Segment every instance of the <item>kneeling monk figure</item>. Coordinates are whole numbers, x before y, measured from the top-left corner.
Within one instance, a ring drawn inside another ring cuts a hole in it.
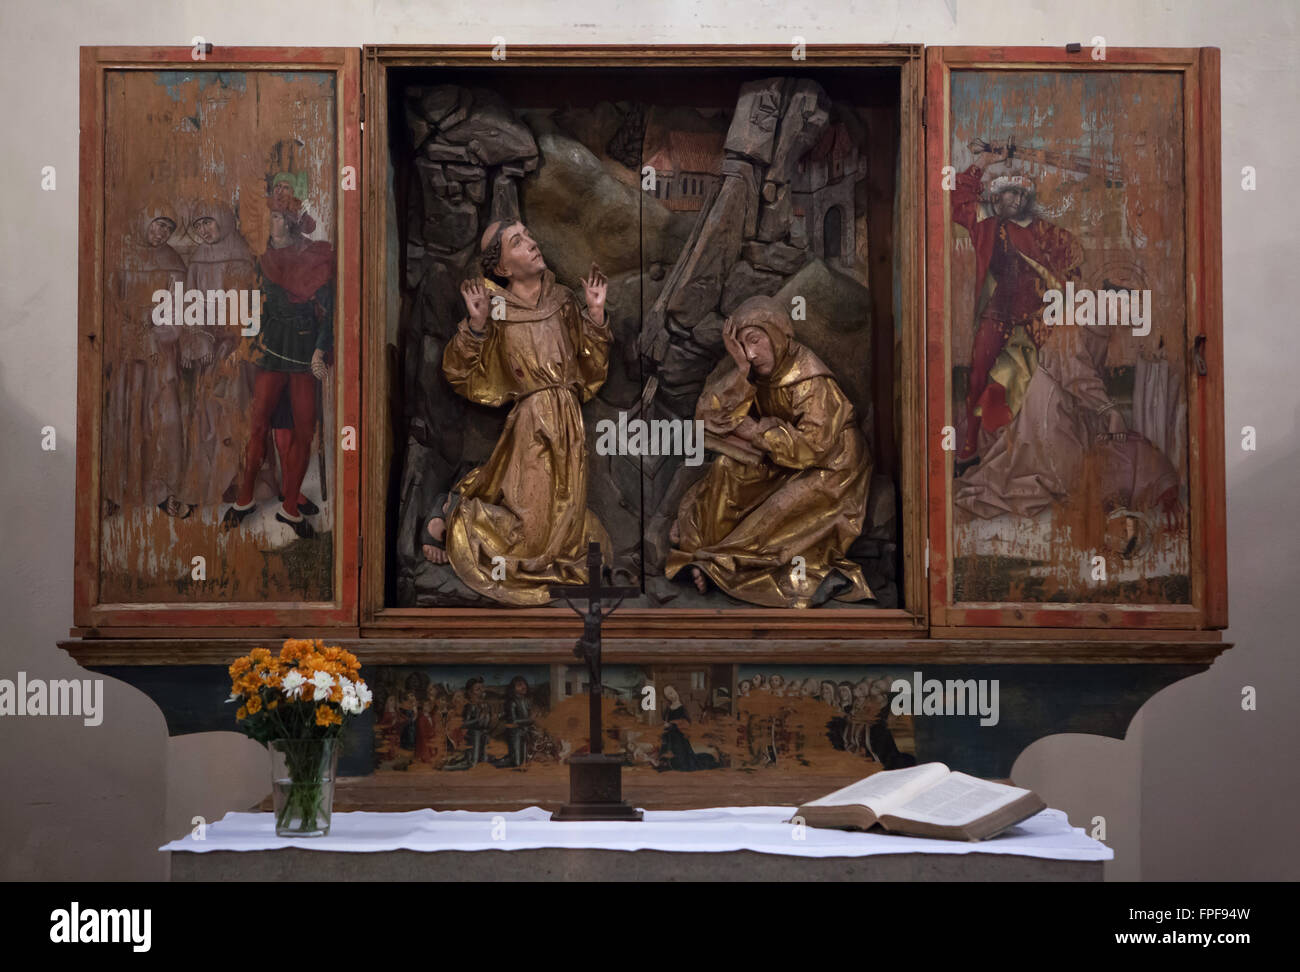
[[[810,349],[795,340],[792,321],[780,301],[762,296],[747,299],[724,325],[724,341],[730,356],[709,377],[697,404],[696,418],[704,422],[708,446],[721,454],[684,497],[669,536],[673,546],[667,558],[666,575],[671,578],[687,567],[699,591],[707,590],[706,576],[730,596],[767,607],[808,607],[832,597],[849,602],[873,597],[858,566],[843,557],[863,528],[872,465],[851,404],[825,364]]]
[[[468,472],[426,528],[445,529],[445,554],[456,574],[470,589],[499,601],[521,606],[549,603],[548,585],[585,583],[588,541],[600,542],[608,559],[613,551],[607,534],[587,505],[586,439],[580,405],[593,397],[605,380],[612,335],[603,313],[608,281],[595,265],[584,284],[586,308],[582,310],[571,291],[556,281],[533,237],[521,222],[490,224],[483,237],[481,265],[487,279],[468,281],[460,288],[469,312],[445,350],[441,369],[453,388],[470,401],[489,406],[512,406],[503,431],[487,463]],[[425,543],[439,546],[437,533],[428,532]]]

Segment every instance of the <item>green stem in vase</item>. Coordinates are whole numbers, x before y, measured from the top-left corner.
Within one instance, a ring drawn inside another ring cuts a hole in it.
[[[314,740],[285,742],[282,747],[289,784],[277,821],[277,828],[287,830],[297,813],[300,823],[296,831],[309,832],[317,830],[323,810],[324,785],[321,774],[328,771],[326,755],[331,740]]]

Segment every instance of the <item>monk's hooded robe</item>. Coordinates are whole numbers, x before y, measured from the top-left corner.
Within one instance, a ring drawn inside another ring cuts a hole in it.
[[[485,282],[490,298],[504,298],[505,319],[487,321],[484,337],[475,337],[464,322],[443,353],[443,373],[454,389],[470,401],[489,406],[513,405],[501,436],[487,462],[466,474],[453,490],[460,498],[447,520],[446,549],[454,572],[468,587],[495,600],[518,605],[540,605],[550,602],[550,584],[578,584],[587,582],[586,553],[589,541],[599,542],[608,558],[612,548],[605,530],[587,506],[586,436],[580,405],[591,399],[605,381],[612,335],[607,323],[598,325],[579,307],[571,290],[556,282],[553,272],[546,269],[535,306],[489,280]]]
[[[207,506],[221,503],[240,472],[252,393],[251,369],[247,363],[246,344],[237,324],[190,326],[180,329],[182,362],[190,363],[193,376],[193,403],[187,433],[187,460],[183,494],[185,500]],[[251,290],[257,287],[253,254],[238,228],[234,210],[222,202],[202,202],[191,211],[190,222],[209,217],[217,223],[218,237],[214,243],[201,243],[190,256],[186,280],[186,290],[210,291]]]
[[[119,269],[109,275],[108,350],[106,357],[106,404],[103,440],[103,495],[131,505],[156,504],[180,492],[184,447],[177,346],[181,328],[153,323],[154,293],[162,289],[170,296],[176,283],[185,281],[186,267],[181,257],[166,241],[154,247],[148,241],[148,228],[157,219],[164,219],[175,225],[175,218],[162,205],[150,205],[137,214],[124,238]]]
[[[822,581],[835,569],[850,583],[835,598],[850,601],[874,598],[858,566],[843,556],[863,528],[872,465],[851,404],[824,363],[810,349],[795,341],[789,317],[781,310],[741,321],[741,327],[760,326],[771,340],[775,363],[770,375],[748,377],[727,357],[709,378],[697,404],[696,415],[714,439],[729,436],[751,412],[773,420],[761,435],[762,456],[747,457],[741,448],[720,456],[683,498],[677,517],[679,543],[667,555],[666,574],[670,579],[689,565],[700,567],[726,594],[767,607],[809,607]]]

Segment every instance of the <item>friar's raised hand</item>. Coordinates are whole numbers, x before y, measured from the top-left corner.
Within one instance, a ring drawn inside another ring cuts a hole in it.
[[[476,331],[483,331],[488,319],[490,302],[487,290],[482,279],[477,278],[463,281],[460,287],[460,291],[467,308],[469,325]]]
[[[581,280],[585,293],[585,299],[589,316],[598,324],[604,323],[604,308],[607,292],[607,279],[594,262],[591,267],[590,276]]]
[[[733,319],[729,317],[725,320],[722,331],[724,346],[737,365],[742,374],[748,374],[750,367],[750,363],[739,340],[737,327]]]

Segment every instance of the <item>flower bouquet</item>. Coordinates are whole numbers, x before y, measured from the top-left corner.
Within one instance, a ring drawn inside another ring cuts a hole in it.
[[[261,647],[236,660],[229,668],[233,692],[227,701],[241,703],[235,715],[244,734],[268,747],[272,760],[274,809],[277,836],[323,836],[329,832],[338,745],[345,717],[361,713],[373,701],[371,692],[359,676],[360,665],[354,655],[339,647],[327,647],[319,640],[286,639],[278,657]]]

